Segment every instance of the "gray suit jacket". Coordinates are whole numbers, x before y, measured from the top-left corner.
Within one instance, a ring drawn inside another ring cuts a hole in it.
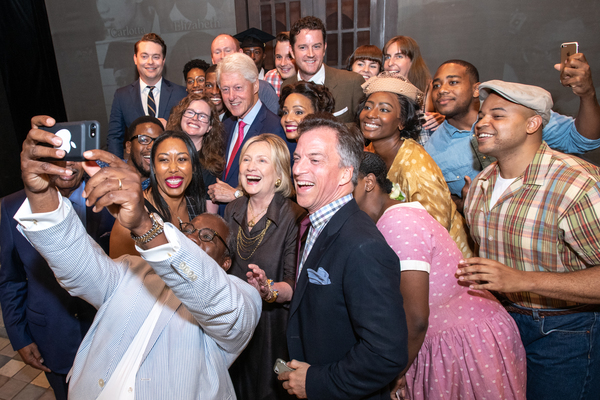
[[[324,65],[325,69],[325,85],[331,92],[335,99],[335,108],[334,113],[342,123],[353,122],[357,107],[364,94],[361,86],[365,81],[363,77],[355,72],[337,69]],[[283,81],[282,87],[298,82],[297,74]]]
[[[45,257],[60,283],[71,295],[81,297],[98,309],[95,320],[80,346],[70,375],[69,396],[75,399],[96,399],[111,376],[163,290],[172,290],[171,294],[162,311],[144,353],[136,378],[135,399],[234,399],[235,395],[228,372],[228,368],[250,340],[261,313],[262,300],[254,288],[234,276],[227,275],[221,267],[200,248],[171,226],[170,232],[180,243],[181,248],[165,261],[147,262],[140,257],[126,256],[112,261],[87,234],[72,208],[65,219],[56,225],[39,231],[23,231],[35,248]]]

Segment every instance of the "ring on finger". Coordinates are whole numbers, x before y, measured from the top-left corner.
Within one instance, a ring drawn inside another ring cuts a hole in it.
[[[122,183],[121,179],[117,178],[118,180],[118,185],[119,183],[118,190],[122,190]]]

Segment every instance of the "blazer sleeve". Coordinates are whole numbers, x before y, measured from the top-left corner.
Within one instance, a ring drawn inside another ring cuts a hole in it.
[[[32,343],[33,340],[29,332],[26,317],[26,303],[28,286],[26,274],[23,263],[17,252],[14,240],[14,235],[19,234],[14,228],[15,224],[8,210],[10,207],[2,201],[1,211],[0,232],[0,303],[2,307],[3,318],[9,338],[14,349],[18,350]]]
[[[194,317],[206,334],[213,338],[218,345],[229,353],[237,354],[245,347],[251,338],[260,317],[262,308],[262,300],[257,290],[237,277],[229,275],[209,256],[198,246],[188,239],[176,229],[170,229],[170,233],[177,235],[177,240],[181,247],[171,258],[157,262],[148,262],[151,266]]]
[[[120,158],[123,158],[124,153],[123,146],[124,137],[126,126],[124,115],[121,102],[121,98],[123,95],[118,89],[114,96],[111,108],[111,112],[109,122],[109,126],[107,136],[107,146],[110,153],[114,154]]]
[[[361,243],[354,243],[352,248],[348,248],[348,255],[345,261],[345,267],[343,289],[345,303],[358,341],[342,359],[332,364],[311,366],[308,370],[306,381],[306,392],[309,399],[360,399],[385,388],[406,366],[408,357],[407,344],[407,329],[401,294],[399,289],[400,275],[397,258],[391,249],[381,240],[368,240]]]
[[[37,251],[45,258],[60,284],[72,296],[82,298],[97,309],[109,298],[117,287],[128,268],[127,258],[112,260],[102,249],[87,233],[84,227],[67,199],[63,199],[63,207],[68,202],[69,212],[66,218],[58,224],[40,231],[22,231]]]
[[[259,98],[264,105],[273,113],[277,115],[279,111],[279,98],[275,90],[268,82],[259,79]]]

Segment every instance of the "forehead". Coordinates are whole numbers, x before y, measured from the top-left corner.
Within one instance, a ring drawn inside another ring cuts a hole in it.
[[[220,74],[220,82],[221,86],[225,85],[229,86],[230,85],[239,85],[250,84],[250,82],[245,79],[244,76],[236,72],[225,72]]]
[[[306,107],[307,105],[312,107],[312,105],[311,101],[307,97],[302,94],[298,93],[292,93],[286,98],[284,106],[289,107],[287,106],[291,106],[300,105]]]
[[[302,40],[302,43],[323,43],[323,35],[321,30],[316,30],[302,29],[296,37],[296,45]]]
[[[212,72],[206,73],[205,78],[206,76],[206,80],[215,81],[216,81],[216,71]]]
[[[178,138],[167,138],[159,144],[157,149],[157,153],[163,152],[161,153],[169,152],[173,151],[179,153],[188,153],[187,147],[183,141]]]
[[[386,92],[380,91],[382,92],[376,92],[370,95],[368,98],[367,102],[380,103],[387,103],[395,107],[399,107],[399,103],[398,99],[396,95],[388,92]]]
[[[298,140],[297,152],[312,153],[317,152],[325,155],[329,157],[338,156],[337,149],[338,140],[337,139],[337,133],[334,129],[327,127],[318,127],[303,133]]]
[[[204,76],[205,74],[205,73],[202,69],[198,68],[192,68],[187,74],[188,77],[199,76]]]
[[[221,48],[234,48],[237,46],[236,45],[233,38],[229,36],[223,35],[221,35],[214,39],[211,46],[211,50],[215,50]]]
[[[285,41],[283,42],[277,42],[275,48],[275,53],[278,54],[283,55],[287,55],[289,52],[290,47],[290,43],[289,41]]]
[[[153,42],[147,41],[143,41],[138,44],[138,54],[142,53],[151,54],[158,54],[162,55],[162,47],[158,44]]]
[[[458,64],[452,63],[448,63],[450,64],[445,64],[439,67],[433,79],[443,79],[449,76],[456,76],[462,78],[467,78],[467,69],[463,66]]]
[[[386,50],[385,48],[383,52],[385,54],[391,55],[389,54],[396,54],[400,53],[405,54],[405,51],[403,50],[398,42],[394,42],[388,46]]]
[[[264,48],[256,46],[252,46],[250,47],[244,47],[243,50],[246,51],[253,52],[258,51],[262,52]]]
[[[200,110],[203,111],[210,110],[210,106],[203,100],[193,100],[188,107],[188,109]]]
[[[256,154],[265,155],[269,157],[271,156],[271,148],[269,144],[267,142],[263,141],[257,141],[248,146],[245,153],[249,153]]]
[[[156,124],[152,122],[147,122],[136,126],[135,131],[134,130],[135,135],[145,134],[145,135],[156,138],[157,137],[163,132],[163,129]]]
[[[220,235],[224,238],[227,238],[229,230],[226,224],[219,218],[214,215],[210,214],[201,214],[192,220],[192,223],[196,229],[201,230],[199,229],[209,228],[214,230]]]

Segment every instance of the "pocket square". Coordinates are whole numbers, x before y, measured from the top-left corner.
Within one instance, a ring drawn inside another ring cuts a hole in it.
[[[309,282],[318,285],[327,285],[331,284],[331,283],[328,272],[321,267],[316,271],[315,270],[308,268],[307,271],[309,279]]]

